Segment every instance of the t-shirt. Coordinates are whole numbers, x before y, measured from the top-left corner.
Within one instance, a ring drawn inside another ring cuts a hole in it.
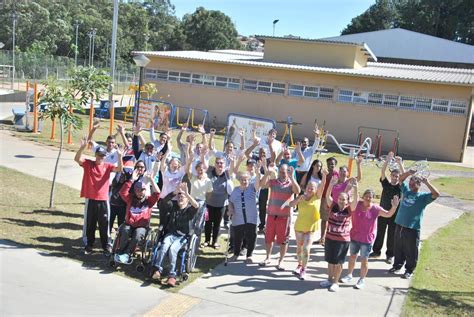
[[[337,202],[340,194],[345,191],[346,188],[349,183],[349,179],[344,182],[334,185],[331,194],[331,198],[332,196],[333,201]],[[351,196],[350,193],[348,193],[349,197]]]
[[[295,231],[304,232],[315,232],[318,228],[318,221],[320,217],[319,209],[320,201],[317,197],[314,197],[308,201],[304,200],[298,204],[298,215],[295,224]]]
[[[380,180],[383,189],[382,192],[380,202],[380,206],[387,210],[391,209],[391,199],[396,195],[401,198],[401,184],[393,185],[387,180],[387,178],[382,179],[384,180]]]
[[[267,210],[267,215],[278,216],[289,216],[291,209],[289,206],[289,202],[293,196],[292,183],[289,179],[285,182],[281,182],[277,179],[273,179],[268,181],[269,187],[271,190]]]
[[[199,155],[194,152],[193,155],[191,166],[191,171],[192,175],[197,176],[196,167],[196,166],[200,161],[201,160],[200,155]],[[208,154],[207,153],[204,157],[206,165],[209,166],[209,160],[210,158]]]
[[[233,203],[234,209],[234,215],[232,219],[232,226],[242,225],[247,223],[257,224],[258,212],[256,202],[256,197],[257,193],[254,184],[249,184],[249,186],[243,190],[239,187],[236,187],[231,194],[229,198],[229,202]]]
[[[352,241],[356,241],[361,243],[372,244],[375,240],[375,235],[377,228],[377,219],[382,208],[379,205],[373,204],[369,209],[365,210],[362,201],[358,201],[356,209],[352,213],[352,228],[350,232],[350,236]]]
[[[305,172],[309,171],[312,162],[312,158],[317,147],[317,144],[319,144],[319,141],[313,144],[313,146],[307,147],[303,150],[302,151],[302,155],[303,153],[304,160],[303,164],[299,166],[296,170],[301,172]],[[296,151],[293,151],[292,156],[293,159],[297,159],[298,155]]]
[[[262,138],[260,145],[257,149],[258,152],[259,148],[263,148],[265,152],[267,158],[270,158],[271,154],[269,145],[268,144],[268,139],[266,138]],[[281,152],[282,148],[282,145],[280,141],[276,140],[274,140],[272,146],[275,153],[275,155],[277,155]]]
[[[206,193],[211,192],[213,189],[211,180],[206,176],[208,175],[204,175],[203,179],[199,179],[195,176],[192,176],[191,183],[191,188],[190,192],[191,196],[197,200],[205,201],[206,197]]]
[[[113,148],[109,151],[106,150],[106,155],[104,159],[104,162],[107,163],[117,166],[118,162],[118,156],[117,149]],[[95,153],[97,149],[100,145],[94,141],[92,141],[92,151]],[[112,183],[113,180],[116,175],[116,173],[111,173],[109,178],[109,182]]]
[[[333,204],[329,213],[329,218],[327,228],[326,238],[330,240],[338,241],[342,241],[349,242],[350,240],[351,215],[351,211],[349,206],[341,211],[337,203],[333,203]]]
[[[221,175],[217,175],[214,168],[210,168],[208,171],[208,176],[211,180],[213,189],[211,193],[207,197],[206,203],[213,207],[222,207],[227,205],[228,201],[228,195],[229,191],[232,181],[227,177],[227,172],[223,172]]]
[[[115,166],[109,163],[104,163],[97,165],[93,160],[86,159],[82,165],[84,172],[82,182],[81,193],[81,197],[94,200],[107,201],[109,198],[109,181],[111,172],[114,170]]]
[[[283,164],[287,164],[288,166],[288,167],[292,166],[294,170],[293,175],[295,178],[296,174],[296,169],[298,166],[298,160],[294,159],[291,159],[287,161],[285,159],[281,159],[280,162],[279,166],[281,166]]]
[[[227,170],[230,166],[230,162],[229,155],[224,152],[220,151],[211,151],[211,156],[213,155],[217,158],[224,158],[226,163],[226,168]],[[240,149],[235,149],[232,154],[236,157],[238,157],[240,156],[242,152]]]
[[[428,192],[418,192],[416,193],[410,190],[407,184],[403,182],[402,187],[402,199],[400,202],[398,213],[395,219],[395,223],[404,227],[419,230],[421,227],[421,223],[425,207],[433,201],[432,194]]]
[[[163,174],[162,181],[163,179],[163,184],[161,192],[161,197],[166,197],[169,193],[173,192],[177,189],[181,182],[185,174],[184,169],[184,167],[182,167],[174,172],[171,172],[168,167]]]
[[[147,154],[143,151],[140,155],[138,159],[139,160],[143,161],[145,165],[147,171],[152,171],[156,162],[156,157],[154,154],[150,155]]]

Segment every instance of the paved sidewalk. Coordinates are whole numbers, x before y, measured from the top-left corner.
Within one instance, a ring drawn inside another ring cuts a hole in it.
[[[219,265],[213,271],[187,286],[178,294],[171,294],[152,287],[142,287],[141,283],[112,274],[104,274],[81,267],[80,263],[66,259],[51,257],[34,250],[13,248],[0,243],[0,251],[2,279],[0,315],[23,314],[66,314],[83,315],[88,314],[127,315],[143,314],[148,311],[150,315],[166,313],[180,315],[186,312],[186,316],[205,315],[231,316],[236,315],[333,315],[398,316],[410,282],[386,273],[389,266],[381,259],[369,261],[369,273],[364,290],[354,290],[351,285],[342,287],[338,293],[331,293],[319,287],[319,282],[326,277],[326,264],[323,259],[323,250],[321,246],[313,246],[307,281],[300,281],[290,273],[296,265],[294,240],[284,263],[288,271],[280,272],[273,266],[261,268],[256,264],[246,266],[241,260],[227,266]],[[7,131],[0,131],[0,165],[21,171],[50,181],[57,152],[55,148],[35,144],[15,138]],[[459,216],[461,211],[434,203],[427,208],[423,224],[422,237],[426,238],[436,230]],[[79,189],[83,172],[73,160],[74,153],[63,152],[57,179],[59,183]],[[263,240],[260,236],[254,258],[256,262],[263,259]],[[22,305],[24,298],[28,298],[29,305]]]

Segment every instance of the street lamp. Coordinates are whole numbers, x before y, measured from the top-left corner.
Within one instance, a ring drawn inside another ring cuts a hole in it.
[[[280,22],[279,21],[279,19],[277,19],[273,21],[273,36],[275,36],[275,27],[276,23]]]
[[[95,37],[97,30],[98,29],[92,28],[87,34],[89,37],[89,66],[93,65],[94,49]]]
[[[78,28],[80,24],[78,20],[75,20],[75,22],[73,26],[75,27],[75,67],[77,67],[77,63],[78,47]]]
[[[137,100],[135,110],[135,119],[134,121],[136,126],[138,120],[138,116],[140,103],[141,92],[141,88],[143,84],[143,77],[144,69],[148,64],[150,61],[145,55],[141,54],[133,57],[133,59],[135,63],[140,69],[139,77],[138,94],[136,100]]]

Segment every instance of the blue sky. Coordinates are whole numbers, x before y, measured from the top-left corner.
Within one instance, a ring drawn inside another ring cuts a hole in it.
[[[360,14],[374,4],[376,0],[171,0],[176,10],[176,14],[180,19],[184,14],[194,12],[197,7],[202,6],[209,10],[219,10],[230,16],[240,35],[272,35],[273,29],[273,20],[277,19],[281,20],[276,24],[275,36],[282,36],[291,34],[305,38],[319,38],[339,35],[352,18]]]

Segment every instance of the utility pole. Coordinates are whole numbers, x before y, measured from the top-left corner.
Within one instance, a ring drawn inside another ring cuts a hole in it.
[[[77,63],[78,47],[78,33],[79,21],[77,20],[76,19],[74,24],[75,30],[75,67],[77,67]]]
[[[277,19],[273,21],[273,36],[275,36],[275,27],[276,23],[280,22],[279,21],[279,19]]]
[[[15,74],[16,70],[15,63],[15,56],[16,36],[16,27],[17,19],[16,8],[14,7],[12,15],[13,22],[12,33],[12,55],[13,73],[12,78],[13,82],[13,86],[15,82]]]
[[[109,87],[109,103],[110,125],[109,134],[112,134],[113,130],[114,114],[114,106],[115,106],[113,98],[113,87],[115,76],[115,70],[116,48],[117,29],[118,23],[118,13],[119,5],[118,0],[114,0],[113,15],[112,41],[111,42],[111,59],[110,63],[111,67],[111,72],[110,74],[112,79],[112,83]]]

